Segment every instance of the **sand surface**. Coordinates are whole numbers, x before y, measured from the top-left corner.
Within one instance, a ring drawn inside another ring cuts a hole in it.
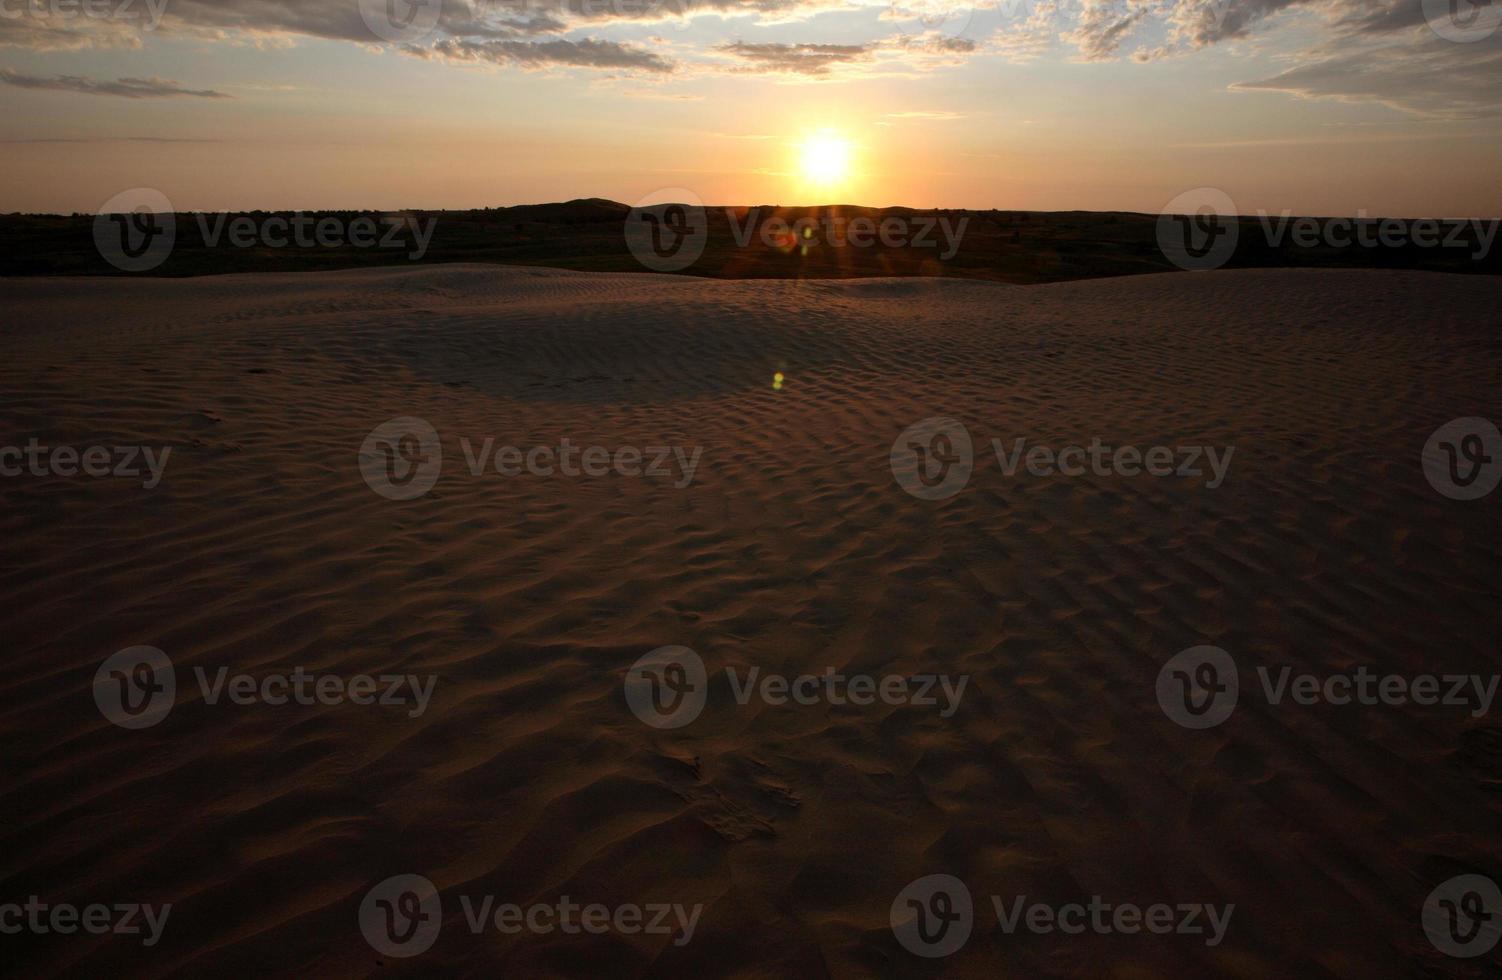
[[[1502,880],[1502,725],[1451,706],[1274,706],[1247,696],[1223,726],[1192,732],[1166,718],[1154,695],[1159,667],[1184,648],[1212,643],[1249,665],[1292,665],[1297,671],[1496,672],[1502,668],[1502,492],[1469,504],[1440,496],[1424,478],[1419,453],[1435,427],[1461,415],[1502,418],[1502,281],[1424,273],[1241,271],[1017,287],[947,280],[736,282],[455,265],[296,275],[1,281],[0,444],[172,447],[159,487],[128,478],[0,478],[4,779],[0,899],[174,903],[161,943],[149,950],[113,937],[5,937],[18,976],[148,976],[1483,976],[1500,962],[1441,956],[1419,929],[1419,908],[1438,882],[1471,870]],[[669,643],[693,648],[711,671],[969,675],[954,715],[913,705],[739,705],[719,678],[699,719],[676,731],[647,727],[626,707],[622,679],[635,659]],[[1220,946],[1181,936],[1002,934],[987,897],[1236,904]],[[193,667],[437,676],[422,716],[382,705],[210,705],[186,679]],[[691,943],[660,936],[471,935],[456,897],[488,894],[502,902],[703,903]],[[988,445],[989,441],[1236,447],[1223,485],[1187,478],[1004,475]],[[701,447],[694,478],[471,474],[460,443],[555,447],[564,436],[576,445]],[[971,941],[944,961],[915,958],[893,938],[888,909],[905,884],[935,872],[962,878],[979,906]],[[418,958],[382,957],[361,938],[356,911],[371,885],[401,872],[426,875],[444,895],[443,935]],[[91,695],[95,671],[111,653],[141,643],[166,652],[180,677],[175,707],[159,725],[129,732],[105,720]],[[899,432],[933,415],[962,420],[978,448],[969,485],[945,501],[916,500],[894,481],[888,455]],[[372,492],[356,461],[367,432],[397,415],[425,418],[440,433],[444,469],[431,493],[402,502]]]

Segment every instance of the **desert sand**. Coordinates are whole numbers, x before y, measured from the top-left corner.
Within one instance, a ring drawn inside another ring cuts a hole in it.
[[[4,607],[4,897],[174,904],[154,948],[109,937],[6,936],[15,976],[1039,976],[1484,976],[1498,961],[1444,957],[1425,940],[1418,912],[1435,884],[1468,870],[1502,878],[1502,726],[1447,705],[1275,707],[1248,695],[1225,725],[1197,732],[1171,722],[1154,697],[1159,667],[1184,648],[1210,643],[1252,663],[1328,672],[1502,671],[1502,499],[1451,501],[1426,482],[1419,453],[1434,428],[1461,415],[1499,417],[1502,281],[1431,273],[1248,271],[1147,276],[1028,287],[948,280],[732,281],[455,265],[193,279],[17,279],[1,282],[6,355],[0,362],[0,444],[171,447],[159,486],[124,477],[13,476],[0,479]],[[988,899],[1236,904],[1220,945],[1187,936],[1003,934]],[[499,902],[703,903],[692,942],[657,936],[469,933],[457,896],[494,894]],[[194,667],[261,674],[298,668],[319,673],[434,675],[432,702],[419,718],[391,705],[210,704],[188,680]],[[951,717],[918,705],[738,705],[723,679],[725,667],[774,673],[968,674],[968,689]],[[1005,475],[988,445],[1033,443],[1236,447],[1226,479]],[[460,443],[555,447],[566,436],[574,445],[701,447],[693,478],[471,473]],[[977,900],[974,935],[947,960],[916,958],[893,938],[888,909],[905,884],[935,872],[962,878]],[[693,648],[715,676],[703,715],[678,730],[649,728],[627,709],[622,678],[636,658],[670,643]],[[422,956],[393,960],[366,945],[356,913],[371,885],[403,872],[428,876],[443,893],[443,935]],[[177,701],[161,724],[127,731],[103,718],[90,690],[102,660],[133,644],[159,647],[177,666]],[[903,429],[934,415],[962,421],[977,444],[974,475],[948,500],[917,500],[894,481],[888,452]],[[422,417],[441,434],[443,473],[430,493],[402,502],[372,492],[356,461],[367,432],[393,416]]]

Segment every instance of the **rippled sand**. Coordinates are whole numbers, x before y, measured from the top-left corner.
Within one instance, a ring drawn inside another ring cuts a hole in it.
[[[17,975],[253,976],[1481,976],[1498,961],[1448,959],[1424,939],[1418,909],[1438,882],[1468,870],[1502,879],[1502,726],[1453,707],[1275,707],[1248,695],[1225,725],[1195,732],[1170,722],[1154,697],[1159,667],[1183,648],[1213,643],[1241,662],[1318,673],[1502,670],[1502,493],[1468,504],[1435,493],[1418,463],[1429,433],[1456,416],[1499,416],[1502,282],[1420,273],[1241,271],[1019,287],[947,280],[736,282],[455,265],[300,275],[0,282],[8,323],[0,366],[0,444],[171,447],[159,487],[122,477],[0,478],[6,763],[1,899],[174,903],[162,940],[150,950],[116,937],[4,936]],[[1235,918],[1219,947],[1181,936],[1003,935],[986,895],[1049,901],[1235,903]],[[189,680],[194,667],[263,674],[297,668],[320,673],[436,675],[431,705],[418,718],[390,705],[209,705]],[[469,934],[459,895],[513,902],[704,903],[691,943],[660,936]],[[953,716],[926,707],[736,704],[724,668],[745,672],[969,675]],[[1223,485],[1192,478],[1005,476],[988,445],[1030,443],[1235,447]],[[701,447],[694,478],[471,474],[461,443],[553,447],[565,436],[576,446]],[[893,939],[888,908],[907,882],[937,872],[963,879],[979,906],[973,937],[948,960],[919,960]],[[648,728],[627,709],[621,683],[634,660],[667,643],[691,646],[715,676],[703,715],[676,731]],[[397,873],[425,874],[443,892],[444,932],[421,957],[390,960],[362,939],[356,909],[372,884]],[[131,732],[108,723],[90,695],[96,668],[115,651],[141,643],[162,649],[178,669],[177,703],[161,724]],[[970,484],[946,501],[915,500],[893,480],[888,453],[901,430],[933,415],[961,420],[978,447]],[[393,416],[420,416],[440,433],[444,469],[431,493],[402,502],[372,492],[356,461],[367,432]]]

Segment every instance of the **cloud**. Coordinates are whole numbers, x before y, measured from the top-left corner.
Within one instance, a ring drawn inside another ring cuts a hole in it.
[[[1077,45],[1085,60],[1104,60],[1116,56],[1122,44],[1149,20],[1162,20],[1167,42],[1159,48],[1139,51],[1135,60],[1149,60],[1179,51],[1202,49],[1222,42],[1250,38],[1261,23],[1291,10],[1307,10],[1324,16],[1332,39],[1386,35],[1422,27],[1426,24],[1423,0],[1077,0],[1079,12],[1073,27],[1062,34]],[[1474,0],[1481,5],[1490,5],[1494,0]]]
[[[477,61],[534,68],[561,66],[615,69],[632,69],[656,73],[669,73],[675,70],[675,64],[648,50],[612,41],[589,39],[577,41],[559,39],[544,41],[442,39],[433,45],[430,52],[450,61]],[[420,48],[412,53],[422,53]]]
[[[182,35],[215,40],[235,33],[253,41],[302,36],[379,45],[383,41],[362,18],[358,0],[135,0],[126,15],[108,19],[84,17],[67,18],[35,16],[30,6],[18,0],[5,0],[6,17],[0,20],[0,44],[37,49],[55,49],[100,46],[106,31],[130,38],[138,45],[143,23],[163,36]],[[762,23],[780,23],[805,19],[823,11],[851,8],[844,0],[428,0],[441,3],[434,39],[478,40],[513,40],[548,35],[561,35],[571,30],[611,23],[658,23],[714,15],[729,17],[753,15]]]
[[[1014,62],[1030,61],[1041,55],[1053,46],[1060,33],[1060,0],[1035,0],[1027,8],[1027,17],[1006,23],[988,39],[988,48]]]
[[[800,43],[748,43],[740,41],[719,45],[715,50],[737,57],[748,64],[740,70],[751,71],[758,70],[814,76],[828,75],[831,67],[869,60],[874,49],[871,45],[861,44],[851,45]]]
[[[895,49],[912,52],[940,55],[966,54],[976,51],[979,45],[970,38],[949,36],[931,32],[926,34],[900,36],[888,45]]]
[[[1084,61],[1110,60],[1150,21],[1161,20],[1162,43],[1154,48],[1139,47],[1132,60],[1146,62],[1251,38],[1265,22],[1300,11],[1311,16],[1311,24],[1324,24],[1323,34],[1316,27],[1304,49],[1289,58],[1293,66],[1270,77],[1234,84],[1232,90],[1280,92],[1299,98],[1377,103],[1399,111],[1435,119],[1474,119],[1502,113],[1502,59],[1498,43],[1455,44],[1442,41],[1428,27],[1422,0],[1078,0],[1078,15],[1071,23],[1061,6],[1047,13],[1050,23],[1065,25],[1060,36],[1074,43]],[[1027,30],[1016,35],[1020,44],[1036,39],[1045,28],[1036,9]]]
[[[121,78],[114,81],[102,81],[83,76],[59,75],[48,78],[26,75],[10,69],[0,69],[0,82],[16,87],[29,89],[72,92],[95,95],[106,95],[137,99],[144,98],[191,97],[217,99],[232,98],[218,91],[185,89],[178,82],[157,78]]]
[[[1483,45],[1456,45],[1431,36],[1403,46],[1362,44],[1341,46],[1336,54],[1294,67],[1269,78],[1234,84],[1233,90],[1282,92],[1302,98],[1326,98],[1354,102],[1377,102],[1399,111],[1437,119],[1478,119],[1502,114],[1502,91],[1498,91],[1498,80],[1502,78],[1502,47],[1491,46],[1489,50],[1469,50]]]
[[[1150,0],[1081,0],[1081,8],[1076,27],[1064,34],[1065,38],[1074,42],[1085,60],[1096,61],[1112,58],[1125,38],[1131,34],[1150,11]]]
[[[1285,9],[1320,4],[1328,7],[1346,0],[1177,0],[1168,18],[1171,40],[1195,49],[1228,40],[1248,37],[1255,26],[1265,19]],[[1365,4],[1380,3],[1384,0],[1360,0]]]
[[[129,22],[86,19],[65,20],[40,18],[13,14],[13,0],[6,0],[0,7],[0,47],[10,47],[41,52],[82,50],[92,48],[128,48],[139,49],[142,45],[139,25]]]
[[[983,54],[1024,62],[1066,44],[1087,62],[1129,57],[1144,63],[1256,37],[1265,25],[1298,17],[1309,25],[1308,42],[1286,71],[1237,86],[1243,90],[1280,91],[1299,97],[1374,101],[1408,112],[1455,116],[1489,112],[1498,79],[1493,43],[1434,48],[1421,0],[443,0],[434,33],[398,49],[421,58],[528,69],[571,68],[650,78],[690,78],[719,71],[778,74],[802,79],[916,77]],[[134,0],[135,7],[155,16],[156,35],[270,44],[311,37],[388,47],[361,18],[358,0]],[[756,26],[793,23],[836,10],[866,16],[875,8],[881,23],[921,21],[928,29],[845,44],[747,41],[697,42],[703,30],[654,47],[596,36],[615,24],[681,23],[699,17],[751,18]],[[0,18],[0,45],[40,50],[140,46],[146,16],[123,20],[32,16],[39,6],[7,6],[21,16]],[[7,82],[11,85],[138,97],[223,95],[160,87],[154,79],[94,83],[71,75]],[[1467,90],[1446,99],[1437,80],[1446,74],[1466,81]],[[1375,44],[1387,45],[1382,55],[1367,54]]]

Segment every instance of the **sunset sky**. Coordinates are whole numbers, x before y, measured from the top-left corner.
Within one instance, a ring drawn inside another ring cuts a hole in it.
[[[1224,189],[1244,213],[1262,209],[1324,214],[1502,216],[1502,31],[1445,40],[1424,17],[1450,0],[1001,0],[978,7],[938,0],[534,0],[445,0],[432,31],[381,40],[357,0],[112,0],[114,17],[87,17],[62,0],[0,0],[0,131],[6,162],[0,211],[92,212],[115,193],[135,186],[160,189],[177,209],[481,207],[595,196],[631,203],[665,187],[687,188],[708,203],[829,203],[1028,209],[1157,210],[1182,191],[1207,185]],[[849,153],[841,172],[813,181],[804,158],[811,140]],[[1474,11],[1482,28],[1502,20],[1502,5]]]

